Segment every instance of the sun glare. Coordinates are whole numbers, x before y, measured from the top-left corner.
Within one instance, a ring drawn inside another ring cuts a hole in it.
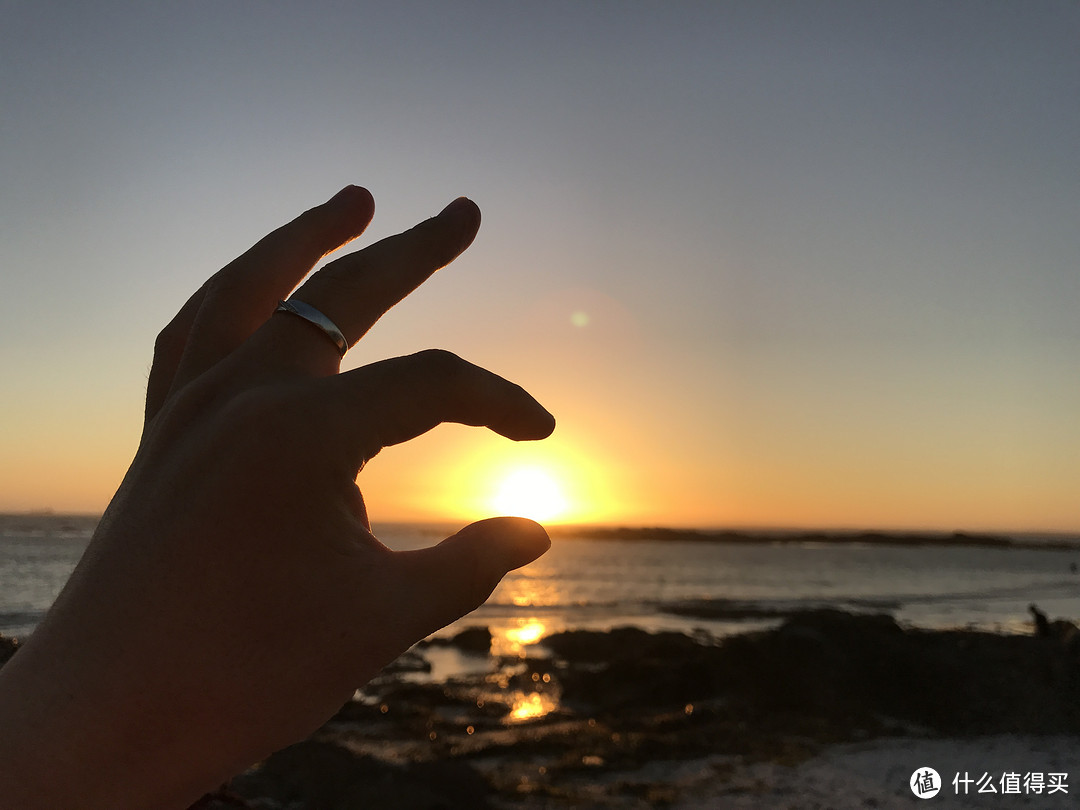
[[[454,455],[453,474],[437,481],[444,491],[441,503],[444,514],[462,520],[479,520],[498,515],[526,517],[547,525],[568,523],[581,524],[626,520],[624,499],[613,497],[612,486],[619,482],[621,473],[618,467],[604,462],[601,457],[587,442],[575,443],[562,436],[535,443],[509,443],[494,434],[488,436],[463,433],[459,442],[449,446]]]
[[[498,484],[498,488],[490,503],[499,514],[524,517],[539,521],[547,521],[560,517],[567,510],[567,501],[558,482],[547,472],[538,468],[522,468],[511,472]]]

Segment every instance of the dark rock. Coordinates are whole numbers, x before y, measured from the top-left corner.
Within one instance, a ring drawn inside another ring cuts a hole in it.
[[[621,627],[606,632],[581,630],[558,633],[545,637],[541,644],[550,650],[557,657],[573,663],[600,662],[611,664],[632,660],[637,661],[650,658],[676,658],[692,654],[702,646],[694,639],[682,633],[673,632],[651,633],[635,627]]]
[[[1034,604],[1030,604],[1028,610],[1032,613],[1036,636],[1044,638],[1051,638],[1059,641],[1068,646],[1073,646],[1080,642],[1080,628],[1075,623],[1062,619],[1050,621],[1045,613]]]
[[[528,793],[530,806],[567,807],[642,805],[631,774],[650,764],[724,754],[749,760],[796,763],[831,742],[860,741],[883,734],[967,736],[998,733],[1055,734],[1080,732],[1080,661],[1062,639],[962,631],[922,631],[902,628],[891,616],[816,610],[797,613],[775,629],[722,640],[624,628],[606,632],[581,631],[555,634],[544,641],[552,656],[505,662],[498,676],[476,674],[439,684],[386,681],[363,703],[352,703],[311,742],[288,749],[234,782],[234,790],[260,808],[328,808],[350,807],[438,808],[514,806]],[[505,721],[507,695],[542,691],[560,704],[550,715],[526,722]],[[653,799],[666,802],[662,784]]]
[[[420,642],[418,646],[422,647],[429,646],[453,646],[465,652],[483,655],[489,654],[492,641],[491,631],[485,626],[481,627],[472,627],[464,629],[451,638],[434,638]]]
[[[381,692],[380,696],[383,701],[395,704],[407,704],[418,708],[424,711],[453,702],[453,698],[449,694],[445,685],[437,683],[398,682],[390,684]]]
[[[470,765],[458,762],[435,762],[399,766],[382,762],[371,757],[356,755],[334,743],[310,740],[289,747],[275,754],[259,766],[233,780],[232,790],[251,801],[270,800],[282,806],[297,806],[320,810],[478,810],[489,808],[487,783]]]
[[[381,670],[381,676],[420,672],[430,673],[432,668],[431,663],[422,655],[414,650],[408,650]]]
[[[722,700],[730,718],[762,727],[844,738],[859,729],[876,729],[887,723],[896,727],[932,729],[944,734],[1021,733],[1071,733],[1080,731],[1080,662],[1070,646],[1059,640],[966,631],[905,631],[888,615],[849,614],[835,609],[797,613],[775,630],[727,638],[720,646],[699,643],[681,634],[653,634],[625,628],[608,633],[574,632],[555,635],[544,640],[562,664],[557,674],[566,706],[580,712],[625,719],[643,711],[677,711],[683,704]]]
[[[20,643],[18,639],[6,636],[0,634],[0,666],[7,662],[17,650]]]
[[[486,655],[490,652],[492,641],[492,635],[488,627],[474,627],[462,630],[452,638],[450,643],[463,651]]]
[[[948,734],[976,734],[1002,732],[1039,733],[1072,733],[1080,730],[1080,681],[1060,645],[1037,638],[965,631],[904,631],[888,616],[863,616],[825,610],[795,616],[775,632],[731,638],[724,642],[720,681],[724,690],[735,694],[762,713],[786,712],[869,726],[882,716]]]
[[[716,660],[721,653],[719,647],[676,632],[652,633],[628,626],[607,632],[591,631],[572,631],[549,636],[542,642],[563,665],[557,674],[564,704],[586,713],[649,710],[682,710],[686,703],[715,696],[718,688]]]

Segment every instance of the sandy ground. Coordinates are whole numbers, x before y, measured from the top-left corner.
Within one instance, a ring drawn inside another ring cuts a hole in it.
[[[893,738],[864,743],[833,746],[821,754],[792,768],[770,762],[732,768],[730,760],[701,761],[685,773],[683,798],[672,806],[681,810],[713,810],[717,808],[776,808],[780,810],[879,808],[1051,808],[1080,806],[1080,738],[1063,736],[1043,737],[1000,735],[970,739],[921,739]],[[926,767],[936,769],[945,784],[933,798],[918,799],[908,786],[913,773]],[[1024,793],[1023,778],[1030,773],[1044,774],[1044,783],[1050,783],[1049,773],[1062,773],[1069,792]],[[1003,794],[1001,779],[1005,773],[1019,773],[1021,794]],[[983,774],[989,774],[998,793],[978,792]],[[965,774],[974,781],[963,796],[964,784],[953,787],[953,777]]]

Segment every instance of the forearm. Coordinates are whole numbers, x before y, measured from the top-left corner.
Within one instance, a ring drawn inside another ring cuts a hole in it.
[[[116,723],[103,723],[98,714],[100,707],[68,683],[69,677],[60,661],[50,659],[46,639],[35,639],[25,645],[0,671],[0,794],[8,807],[29,810],[80,806],[103,807],[113,798],[104,788],[111,781],[113,791],[124,790],[123,781],[117,772],[121,759],[108,760],[118,748]]]
[[[133,668],[119,660],[109,661],[113,651],[101,645],[104,639],[85,638],[71,643],[63,626],[42,627],[0,670],[0,808],[17,810],[62,810],[66,808],[113,810],[183,808],[232,774],[210,774],[205,759],[207,745],[182,737],[166,712],[169,707],[158,706],[134,680]]]

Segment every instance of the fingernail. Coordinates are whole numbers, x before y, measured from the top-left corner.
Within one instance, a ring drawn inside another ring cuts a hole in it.
[[[531,562],[546,552],[551,546],[549,535],[541,525],[529,519],[517,517],[498,517],[480,521],[465,528],[458,534],[470,534],[478,537],[488,551],[499,558],[499,565],[506,570],[513,570]]]
[[[344,187],[331,198],[330,202],[334,203],[347,202],[351,201],[358,203],[373,203],[373,198],[370,192],[365,188],[351,184]]]
[[[512,569],[525,565],[543,555],[551,546],[549,535],[541,525],[530,520],[519,519],[512,524],[513,528],[507,532],[508,536],[506,542],[508,555],[507,564]]]
[[[464,224],[475,226],[480,217],[479,207],[468,198],[463,196],[458,198],[453,201],[443,209],[439,216],[449,216],[459,220]]]
[[[458,250],[459,254],[468,247],[474,239],[480,223],[480,213],[477,205],[466,197],[459,197],[446,206],[435,219],[445,218],[462,231],[462,241]]]
[[[332,202],[338,201],[347,198],[356,192],[360,187],[351,184],[344,187],[335,194],[330,200]]]
[[[440,216],[453,213],[471,204],[467,197],[462,196],[455,199],[442,210],[439,215]]]

